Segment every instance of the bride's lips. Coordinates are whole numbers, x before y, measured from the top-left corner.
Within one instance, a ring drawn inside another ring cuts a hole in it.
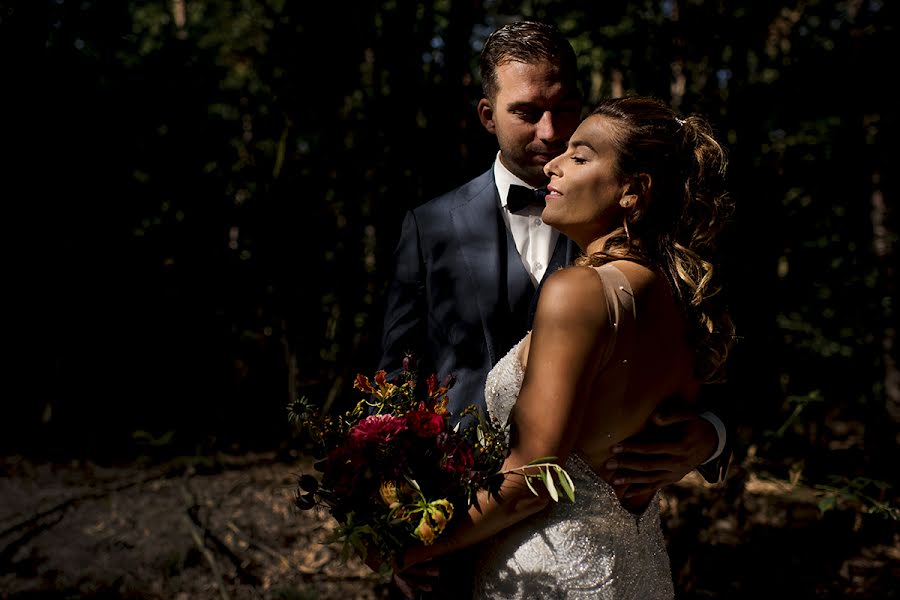
[[[545,198],[546,199],[562,197],[560,193],[557,189],[550,185],[548,185],[546,189],[548,190],[548,192]]]

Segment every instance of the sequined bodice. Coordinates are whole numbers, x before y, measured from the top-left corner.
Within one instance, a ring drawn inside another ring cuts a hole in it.
[[[573,453],[564,466],[575,484],[575,502],[561,501],[505,530],[482,545],[476,571],[474,598],[517,599],[564,599],[587,598],[605,600],[661,600],[674,598],[669,561],[660,525],[659,506],[656,497],[642,514],[636,515],[623,508],[612,490],[577,453]],[[486,404],[490,413],[504,423],[516,401],[524,374],[518,357],[524,338],[500,360],[488,375],[486,385]]]

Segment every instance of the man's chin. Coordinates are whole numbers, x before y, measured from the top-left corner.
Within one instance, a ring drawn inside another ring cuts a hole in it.
[[[550,159],[541,163],[536,164],[534,168],[528,170],[532,176],[529,181],[533,183],[537,181],[542,182],[542,185],[546,184],[549,180],[549,177],[545,174],[544,170],[544,166]]]

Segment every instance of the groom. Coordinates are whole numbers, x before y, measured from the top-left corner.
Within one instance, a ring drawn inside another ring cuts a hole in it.
[[[497,138],[499,151],[491,168],[473,180],[406,213],[396,251],[394,275],[387,292],[380,367],[394,375],[409,352],[418,359],[419,373],[436,373],[439,379],[453,372],[457,381],[449,393],[451,413],[473,402],[483,406],[486,374],[528,331],[541,282],[548,273],[571,263],[577,254],[577,246],[541,221],[542,196],[534,191],[546,185],[543,165],[564,152],[568,139],[581,120],[582,100],[578,87],[576,57],[568,40],[555,27],[537,22],[521,21],[503,26],[490,35],[479,58],[483,97],[476,108],[483,127]],[[626,482],[656,488],[677,481],[706,461],[701,471],[710,482],[720,481],[723,471],[725,429],[716,415],[689,413],[660,418],[657,436],[623,442],[615,468]],[[450,585],[469,583],[457,559],[450,583],[441,580],[439,597],[461,597],[462,591],[448,589]]]

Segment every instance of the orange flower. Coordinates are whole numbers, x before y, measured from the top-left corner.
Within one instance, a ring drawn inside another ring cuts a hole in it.
[[[380,387],[384,387],[386,380],[386,370],[378,370],[375,375],[375,380],[376,384]]]
[[[375,394],[380,400],[384,401],[389,399],[395,394],[398,389],[396,385],[387,381],[385,370],[380,370],[376,372],[374,380],[377,390],[372,384],[368,378],[362,374],[357,374],[354,382],[353,387],[367,394]]]
[[[378,398],[382,400],[387,400],[393,396],[396,392],[397,386],[391,383],[386,380],[386,372],[383,370],[378,370],[375,375],[375,382],[378,388],[375,393]]]
[[[440,499],[430,503],[427,508],[427,512],[437,534],[441,533],[444,529],[447,523],[453,517],[453,505],[447,499]]]
[[[399,496],[397,487],[395,483],[391,481],[383,481],[380,486],[379,491],[382,500],[389,508],[393,509],[399,506]]]
[[[436,537],[435,530],[431,527],[427,513],[423,513],[420,521],[413,534],[422,541],[426,545],[431,545],[434,541]]]
[[[424,509],[419,524],[414,531],[414,535],[426,545],[431,545],[439,534],[444,530],[448,521],[452,518],[453,512],[453,506],[447,499],[440,499],[427,504]]]
[[[374,390],[370,383],[368,378],[362,374],[357,374],[353,387],[365,393],[373,393]]]

